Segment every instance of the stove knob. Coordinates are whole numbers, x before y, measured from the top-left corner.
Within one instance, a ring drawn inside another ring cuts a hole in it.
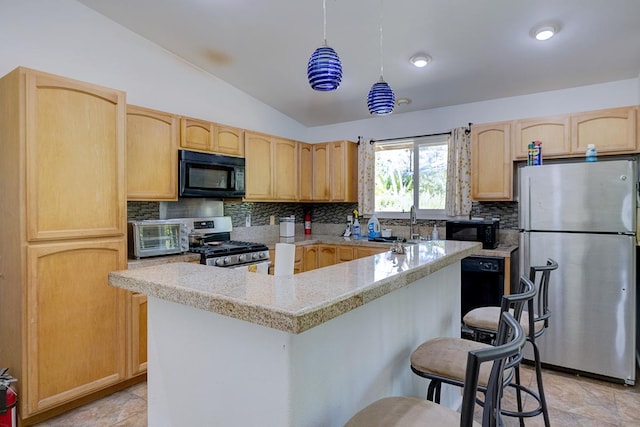
[[[238,258],[239,262],[246,262],[247,260],[247,254],[240,254]]]
[[[226,265],[230,263],[231,261],[230,257],[224,257],[223,262],[224,265]]]
[[[258,253],[252,253],[251,255],[251,259],[254,260],[258,259],[259,256]]]
[[[261,252],[260,251],[259,256],[261,259],[266,257],[266,256],[265,252]]]
[[[215,259],[215,265],[218,266],[223,266],[224,264],[224,259],[222,258],[219,258]]]

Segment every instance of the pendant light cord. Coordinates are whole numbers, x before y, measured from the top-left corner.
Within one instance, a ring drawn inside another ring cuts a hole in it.
[[[380,3],[380,20],[379,24],[380,52],[380,77],[382,81],[383,79],[383,0],[381,0]]]
[[[324,46],[327,46],[326,27],[326,0],[323,0],[323,34]]]

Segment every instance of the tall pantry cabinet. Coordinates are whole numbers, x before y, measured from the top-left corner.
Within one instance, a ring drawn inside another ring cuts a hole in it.
[[[2,153],[0,159],[0,324],[0,364],[18,379],[19,414],[24,424],[31,424],[47,412],[124,380],[126,373],[126,292],[108,285],[108,272],[126,268],[125,93],[24,68],[18,68],[0,79],[0,137]]]

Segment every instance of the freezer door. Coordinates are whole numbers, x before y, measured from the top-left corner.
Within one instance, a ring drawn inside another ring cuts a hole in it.
[[[635,380],[635,316],[636,310],[635,265],[635,241],[634,236],[567,233],[526,232],[521,234],[521,271],[528,273],[529,265],[544,265],[548,257],[558,261],[559,269],[551,273],[549,300],[551,312],[550,325],[539,341],[542,362],[558,366],[597,374],[619,379],[631,385]]]
[[[520,228],[524,230],[608,232],[636,233],[636,161],[616,160],[590,163],[569,163],[538,166],[522,167],[519,174],[520,186]]]

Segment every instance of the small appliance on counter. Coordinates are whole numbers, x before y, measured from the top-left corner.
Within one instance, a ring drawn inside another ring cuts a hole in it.
[[[181,220],[175,218],[170,220],[156,220],[134,221],[128,222],[128,253],[129,257],[138,259],[146,257],[184,253],[189,250],[189,232],[186,224]]]
[[[295,236],[295,217],[293,216],[291,217],[286,217],[280,218],[280,237],[288,238]]]
[[[477,241],[482,243],[484,249],[495,249],[499,243],[499,220],[491,219],[493,220],[451,220],[446,222],[446,240],[472,241]]]

